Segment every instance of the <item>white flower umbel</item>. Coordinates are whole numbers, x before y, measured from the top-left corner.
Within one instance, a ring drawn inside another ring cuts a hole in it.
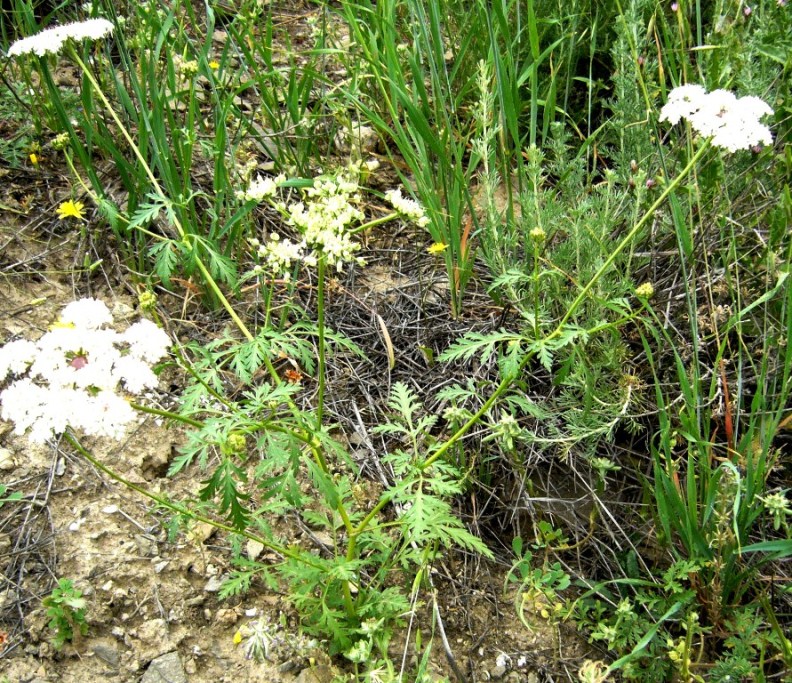
[[[66,306],[59,321],[36,342],[17,340],[0,347],[0,382],[11,373],[15,380],[0,394],[1,418],[15,423],[15,434],[27,434],[32,441],[43,442],[71,427],[89,435],[119,438],[137,414],[120,391],[120,385],[128,394],[138,394],[157,385],[158,379],[150,367],[166,355],[171,344],[169,337],[151,321],[141,320],[122,332],[104,327],[113,321],[105,303],[94,299],[82,299]]]
[[[238,191],[236,194],[237,198],[243,200],[260,202],[270,197],[274,197],[280,184],[284,182],[286,177],[282,174],[274,178],[264,178],[258,176],[253,180],[245,191]]]
[[[138,359],[151,363],[157,362],[166,355],[172,343],[167,334],[153,322],[147,319],[143,319],[130,326],[121,336],[123,342],[129,345],[129,354]]]
[[[278,233],[273,233],[265,244],[258,246],[258,254],[262,261],[262,267],[270,273],[287,281],[290,279],[290,272],[294,263],[307,260],[306,247],[304,242],[296,243],[288,239],[281,239]]]
[[[31,54],[42,56],[49,54],[57,54],[62,48],[65,42],[69,40],[81,41],[86,39],[98,40],[111,34],[114,27],[110,21],[100,18],[96,18],[80,22],[66,24],[46,29],[32,36],[15,41],[8,50],[9,57]]]
[[[64,323],[69,323],[77,327],[91,330],[98,329],[112,322],[112,315],[104,302],[93,298],[84,298],[70,303],[64,309],[61,315],[60,320]]]
[[[702,86],[695,84],[687,84],[673,89],[669,94],[667,102],[661,110],[660,121],[669,121],[672,125],[676,125],[682,118],[688,118],[699,109],[703,100],[706,96],[706,91]]]
[[[683,85],[670,91],[667,104],[661,109],[660,121],[667,121],[674,125],[684,118],[689,122],[693,130],[702,136],[710,138],[713,145],[731,152],[750,149],[761,143],[767,145],[772,144],[772,135],[769,127],[761,123],[761,118],[773,114],[773,110],[760,98],[752,96],[738,98],[731,92],[719,89],[709,93],[700,85]]]
[[[413,221],[420,227],[425,227],[430,223],[430,219],[426,215],[422,206],[414,200],[402,196],[401,188],[385,192],[385,198],[393,207],[396,211],[405,217]]]
[[[308,253],[303,259],[306,263],[310,259],[315,262],[315,254],[309,253],[313,250],[320,252],[326,257],[328,265],[334,266],[340,271],[347,262],[363,263],[355,254],[361,246],[353,241],[350,231],[350,226],[363,220],[365,215],[353,205],[360,200],[356,193],[358,189],[357,183],[343,176],[334,179],[322,178],[316,179],[313,187],[306,191],[308,201],[307,205],[301,202],[292,205],[288,208],[289,224],[298,228],[303,236],[303,242]]]

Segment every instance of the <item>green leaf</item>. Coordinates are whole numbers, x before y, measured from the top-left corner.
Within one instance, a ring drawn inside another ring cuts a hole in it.
[[[160,195],[148,194],[150,201],[140,204],[127,225],[127,230],[130,231],[139,227],[146,227],[158,217],[161,211],[167,207],[170,203],[166,198]]]
[[[154,271],[157,275],[167,287],[171,286],[170,278],[174,271],[179,260],[179,252],[184,253],[184,246],[177,242],[172,240],[164,240],[153,245],[149,249],[149,255],[155,259]]]
[[[522,342],[522,336],[502,330],[493,333],[485,334],[474,332],[467,333],[439,356],[439,361],[470,360],[475,354],[480,354],[480,362],[485,363],[495,352],[497,345],[510,342]]]
[[[235,529],[243,529],[249,524],[249,512],[240,501],[249,500],[249,495],[241,493],[237,486],[237,481],[246,482],[247,478],[245,472],[233,463],[227,456],[218,467],[210,479],[204,482],[204,486],[200,491],[200,499],[206,501],[212,500],[218,495],[220,496],[219,511],[223,514],[227,514],[228,520]]]

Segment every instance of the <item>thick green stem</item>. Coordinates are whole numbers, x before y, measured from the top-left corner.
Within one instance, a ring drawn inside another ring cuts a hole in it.
[[[142,168],[152,185],[156,193],[164,197],[164,192],[146,159],[104,93],[102,89],[75,49],[72,48],[72,55],[92,85],[108,112],[140,163]],[[244,336],[249,340],[253,340],[254,336],[236,313],[230,303],[220,290],[215,280],[200,258],[196,256],[195,261],[208,286],[216,296]],[[178,218],[174,216],[173,223],[182,241],[194,253],[195,248],[188,238],[185,230]],[[268,370],[276,383],[280,383],[280,379],[269,359],[265,359]]]
[[[130,406],[134,409],[140,412],[178,421],[193,427],[200,428],[204,428],[204,423],[182,415],[168,411],[149,407],[134,402],[130,402]]]
[[[208,524],[217,529],[241,536],[257,542],[279,554],[317,569],[324,569],[322,565],[310,561],[290,549],[243,530],[239,530],[235,528],[207,517],[188,508],[163,498],[128,480],[96,459],[79,441],[69,430],[63,434],[67,440],[88,462],[114,480],[165,508],[199,522]]]
[[[381,224],[387,223],[401,215],[397,212],[393,212],[377,219],[374,219],[354,229],[349,231],[349,234],[354,235]]]
[[[326,271],[326,258],[323,254],[319,256],[318,265],[317,315],[318,347],[318,384],[316,428],[321,430],[323,418],[324,406],[326,362],[325,349],[325,311],[324,302]]]

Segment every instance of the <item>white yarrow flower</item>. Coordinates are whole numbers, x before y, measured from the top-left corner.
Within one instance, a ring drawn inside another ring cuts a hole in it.
[[[0,348],[0,382],[4,381],[9,372],[15,375],[19,375],[26,371],[35,358],[37,353],[37,346],[33,342],[23,339],[10,342]]]
[[[294,263],[305,260],[305,242],[295,243],[288,239],[281,239],[279,235],[276,233],[271,235],[269,240],[258,248],[258,255],[263,261],[264,268],[274,275],[288,280],[290,276],[290,271]]]
[[[93,298],[85,298],[70,303],[64,309],[61,315],[60,320],[64,323],[69,323],[77,327],[92,330],[98,329],[112,322],[112,316],[109,309],[104,302]]]
[[[708,93],[700,85],[684,85],[672,90],[665,106],[661,109],[660,121],[668,121],[673,125],[684,119],[689,122],[693,130],[702,136],[710,138],[713,145],[732,152],[743,149],[750,149],[759,144],[772,145],[772,135],[769,127],[759,121],[762,117],[773,114],[772,108],[759,98],[754,96],[738,98],[732,93],[721,89]]]
[[[152,321],[147,319],[142,319],[129,327],[121,336],[121,340],[129,345],[129,354],[135,358],[151,363],[156,362],[166,356],[172,344],[170,337]]]
[[[132,394],[139,394],[148,388],[155,388],[158,384],[158,379],[147,363],[129,355],[120,358],[113,364],[113,377],[122,382],[127,391]]]
[[[255,201],[260,202],[275,195],[280,184],[285,181],[286,177],[282,174],[273,179],[270,177],[264,178],[258,176],[251,182],[246,191],[240,191],[236,193],[237,198],[247,201]]]
[[[660,121],[668,121],[673,125],[677,124],[682,118],[688,119],[692,114],[698,110],[704,97],[706,97],[706,91],[702,86],[695,84],[687,84],[673,89],[669,94],[668,100],[661,110]]]
[[[102,18],[95,18],[84,21],[55,26],[44,30],[32,36],[15,41],[8,50],[9,57],[31,54],[42,56],[49,54],[57,54],[67,40],[98,40],[111,34],[114,28],[111,22]]]
[[[151,321],[141,320],[122,333],[103,327],[113,321],[105,303],[94,299],[82,299],[66,306],[58,323],[36,342],[17,340],[0,347],[0,382],[10,373],[16,378],[0,395],[0,418],[15,423],[15,434],[27,434],[32,441],[43,442],[71,428],[80,430],[89,435],[121,438],[128,424],[136,418],[136,412],[119,392],[119,382],[128,393],[137,394],[148,388],[156,388],[158,381],[150,366],[166,355],[171,342],[168,336]]]

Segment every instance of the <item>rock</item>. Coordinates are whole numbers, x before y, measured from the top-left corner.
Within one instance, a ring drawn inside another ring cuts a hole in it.
[[[251,539],[247,541],[246,550],[248,557],[251,561],[255,561],[264,550],[264,545],[257,541]]]
[[[134,541],[138,554],[143,557],[155,557],[157,554],[158,547],[157,549],[156,539],[147,534],[136,534],[134,537]]]
[[[375,151],[378,143],[378,136],[375,130],[368,126],[362,125],[358,122],[353,124],[351,131],[346,129],[339,131],[334,141],[336,149],[341,152],[357,151],[362,156],[369,155]]]
[[[178,653],[174,652],[169,652],[151,661],[142,678],[140,683],[187,683],[187,676]]]
[[[205,543],[217,531],[216,527],[210,524],[202,522],[198,522],[191,527],[189,534],[192,537],[199,543]]]
[[[222,576],[212,576],[207,582],[204,587],[204,592],[215,593],[219,591],[223,583],[228,577],[226,575]]]
[[[232,626],[239,620],[239,616],[234,609],[223,608],[225,609],[219,609],[216,614],[214,620],[218,623],[225,626]]]
[[[158,618],[146,621],[138,627],[132,635],[140,641],[148,656],[150,657],[154,656],[158,657],[163,655],[174,648],[175,644],[170,634],[168,625],[165,619]]]
[[[502,664],[498,664],[490,670],[490,675],[492,679],[501,679],[506,673],[506,666]]]
[[[333,669],[325,664],[304,669],[298,674],[293,683],[332,683],[335,676]]]
[[[16,463],[10,450],[6,448],[0,448],[0,471],[9,472],[16,468]]]
[[[102,642],[93,644],[91,649],[95,656],[103,661],[113,668],[118,668],[120,656],[118,651],[115,647]]]
[[[132,307],[125,303],[117,300],[112,307],[111,312],[113,319],[117,321],[124,321],[128,320],[136,315],[135,311]]]

